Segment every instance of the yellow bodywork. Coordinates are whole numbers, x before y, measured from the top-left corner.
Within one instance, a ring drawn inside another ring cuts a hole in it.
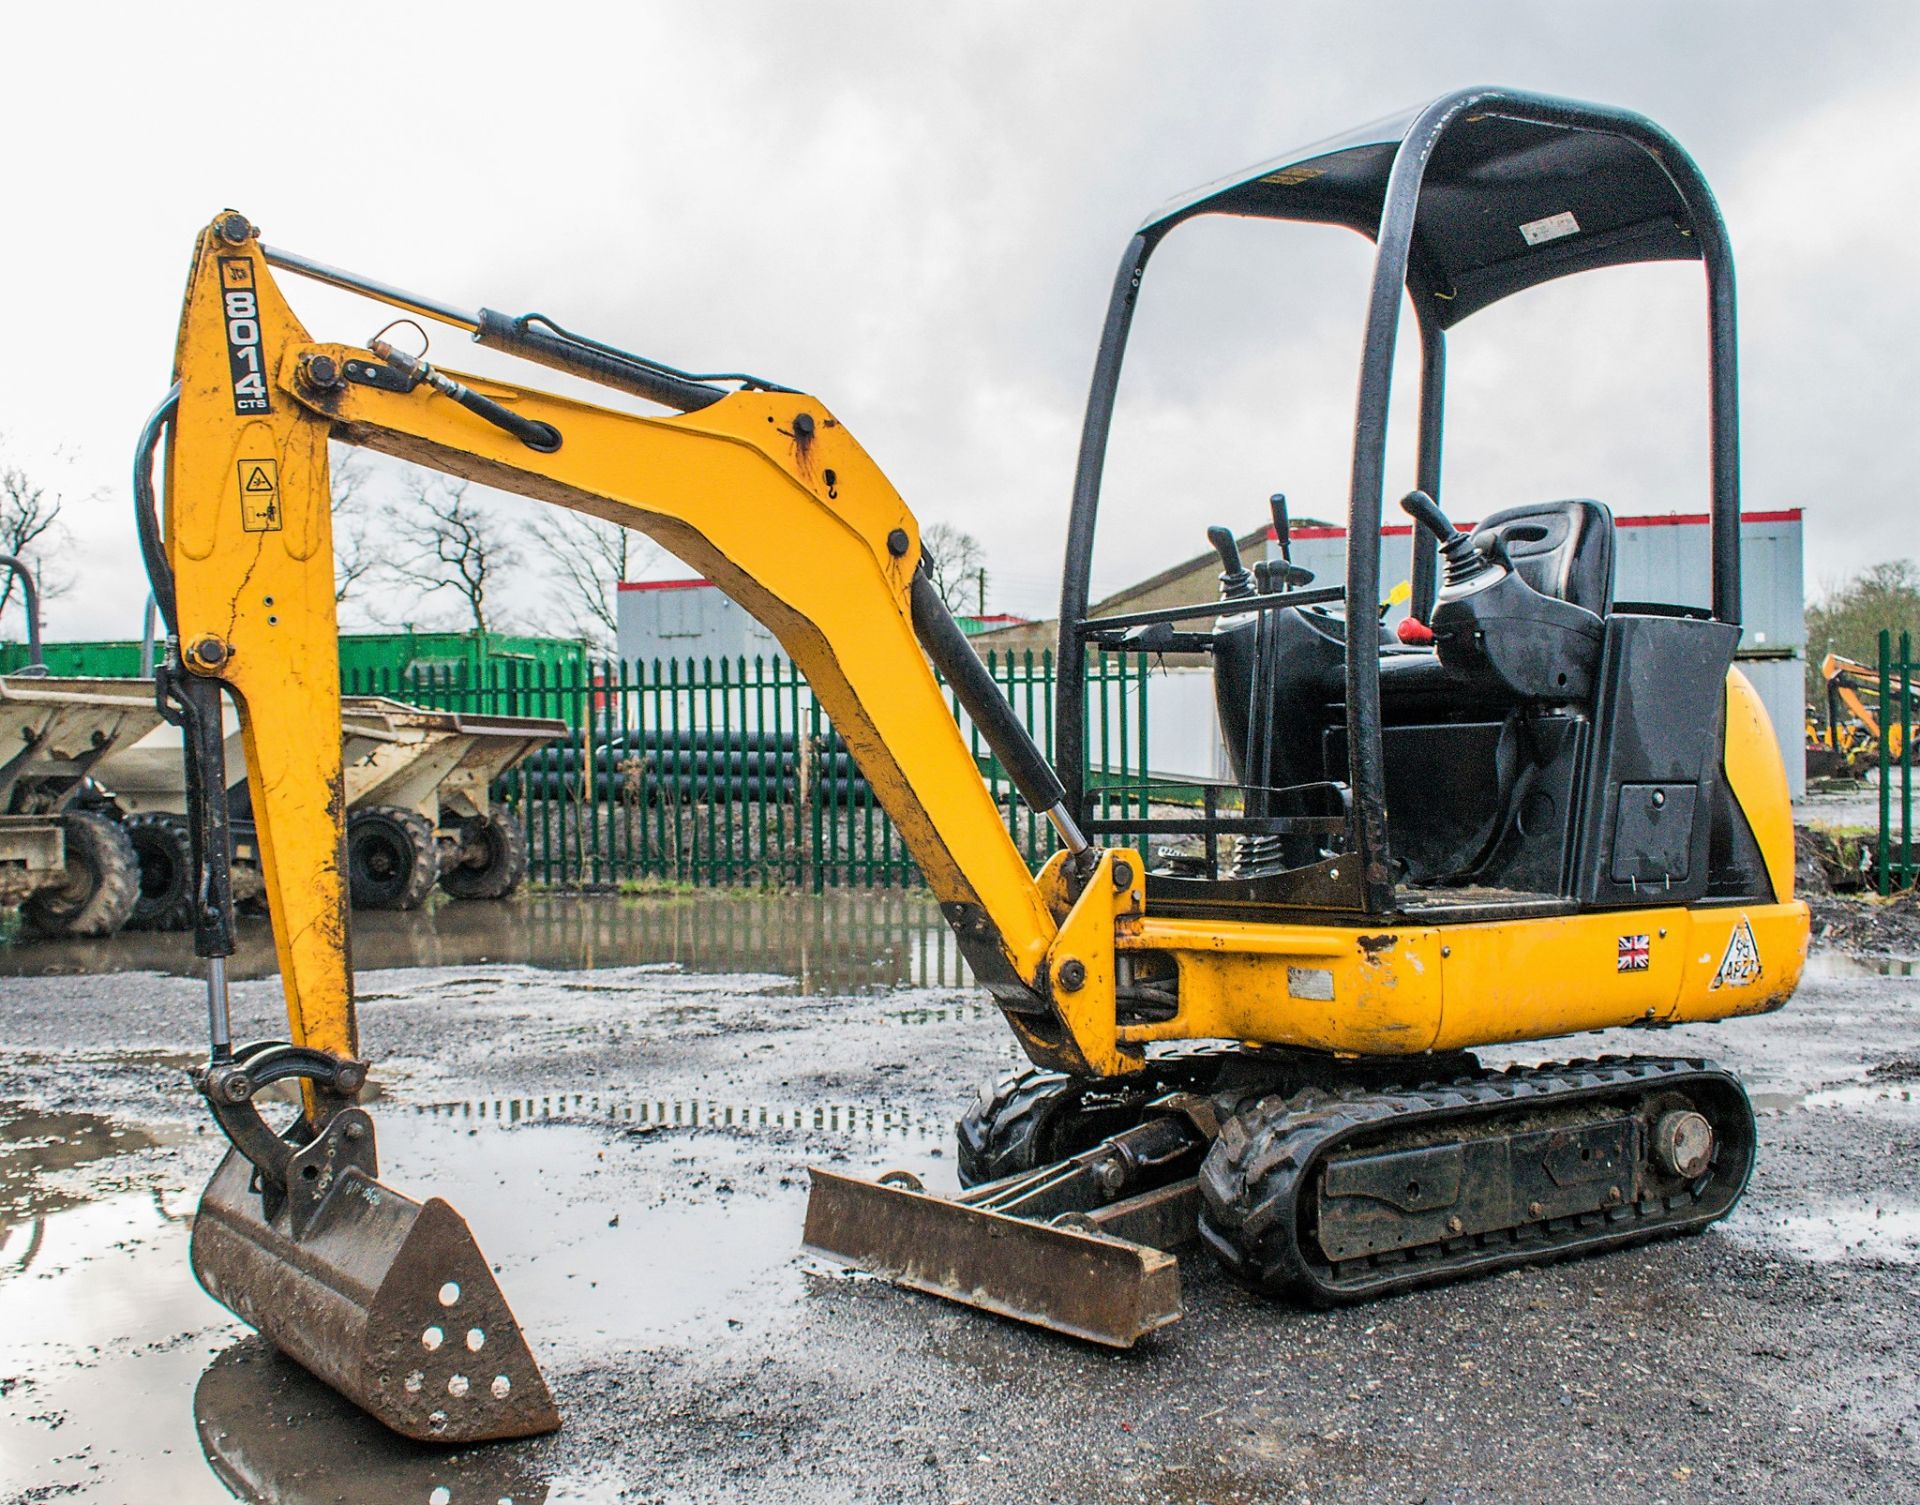
[[[921,549],[913,515],[851,434],[815,398],[786,392],[740,391],[692,415],[645,418],[482,378],[458,377],[473,390],[563,435],[559,449],[542,454],[424,384],[405,392],[312,380],[313,362],[373,361],[367,350],[314,343],[280,297],[258,239],[224,240],[221,220],[199,237],[175,361],[181,401],[167,475],[167,546],[177,579],[178,632],[186,668],[226,683],[240,707],[274,931],[294,1042],[349,1055],[357,1047],[347,940],[336,627],[327,452],[332,437],[639,529],[709,577],[768,627],[801,668],[953,922],[997,953],[996,996],[1033,1059],[1085,1074],[1134,1070],[1152,1040],[1223,1038],[1359,1054],[1411,1054],[1617,1026],[1718,1018],[1776,1007],[1791,994],[1805,958],[1807,910],[1791,900],[1792,842],[1784,773],[1757,697],[1738,674],[1729,678],[1725,772],[1762,849],[1778,903],[1645,909],[1442,926],[1266,923],[1159,917],[1149,911],[1138,854],[1108,850],[1091,876],[1071,882],[1059,857],[1036,877],[1025,867],[913,632],[908,591]],[[1155,953],[1178,971],[1178,1013],[1148,1025],[1117,1023],[1121,969],[1131,953]],[[1622,941],[1646,936],[1646,969],[1617,968]]]

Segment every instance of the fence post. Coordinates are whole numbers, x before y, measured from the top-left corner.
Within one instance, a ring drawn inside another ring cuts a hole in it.
[[[1913,875],[1911,840],[1912,816],[1911,781],[1912,759],[1910,702],[1911,682],[1911,644],[1909,631],[1903,630],[1900,637],[1900,695],[1899,699],[1901,734],[1900,757],[1901,803],[1901,887],[1912,887]],[[1887,702],[1882,698],[1883,720],[1888,720],[1884,712]]]
[[[1891,636],[1889,630],[1883,628],[1878,635],[1878,672],[1881,715],[1881,724],[1877,752],[1879,775],[1879,831],[1876,854],[1877,886],[1881,896],[1887,896],[1891,890],[1889,826],[1891,818],[1891,777],[1890,746],[1893,722],[1890,677]]]
[[[825,815],[816,760],[820,745],[820,709],[817,699],[809,696],[808,707],[808,728],[804,742],[803,783],[807,791],[811,836],[809,847],[811,887],[815,894],[823,893],[825,885],[825,861],[823,849],[825,834]]]

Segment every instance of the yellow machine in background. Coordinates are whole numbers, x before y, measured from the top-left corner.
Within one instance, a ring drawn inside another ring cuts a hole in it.
[[[1732,1208],[1753,1165],[1754,1121],[1738,1082],[1703,1062],[1641,1057],[1492,1074],[1465,1051],[1589,1030],[1721,1019],[1782,1006],[1803,967],[1808,914],[1795,899],[1787,782],[1759,699],[1731,662],[1739,634],[1730,263],[1713,201],[1679,146],[1636,115],[1507,92],[1473,91],[1205,189],[1148,222],[1126,252],[1097,365],[1063,587],[1062,766],[1050,767],[1006,706],[923,574],[916,520],[847,428],[818,399],[752,378],[698,378],[569,333],[543,318],[449,308],[266,246],[241,214],[218,215],[196,243],[170,394],[144,435],[139,483],[168,430],[164,526],[143,493],[143,540],[172,645],[161,693],[184,727],[192,788],[220,791],[219,694],[239,704],[290,1040],[235,1049],[225,1019],[224,801],[194,802],[213,1050],[197,1082],[235,1147],[204,1197],[192,1257],[206,1287],[300,1361],[402,1432],[454,1441],[556,1426],[554,1402],[467,1228],[444,1202],[415,1203],[378,1181],[348,963],[327,442],[352,443],[646,532],[753,612],[792,655],[903,837],[965,953],[1036,1067],[989,1090],[961,1123],[961,1199],[816,1172],[806,1241],[916,1287],[1118,1345],[1179,1316],[1175,1246],[1199,1234],[1246,1284],[1309,1302],[1340,1301],[1704,1226]],[[1099,619],[1084,613],[1098,480],[1128,321],[1151,248],[1188,217],[1218,212],[1354,225],[1380,241],[1356,435],[1350,537],[1378,534],[1387,389],[1399,302],[1411,292],[1426,352],[1412,582],[1421,643],[1382,637],[1373,551],[1354,550],[1344,586],[1319,586],[1282,560],[1243,567],[1225,534],[1221,603]],[[1461,534],[1438,508],[1442,330],[1498,297],[1573,271],[1664,256],[1705,261],[1713,310],[1714,608],[1616,607],[1610,518],[1597,502],[1518,506]],[[1210,651],[1236,783],[1211,812],[1094,822],[1077,759],[1081,665],[1092,651]],[[377,337],[362,346],[314,341],[282,298],[276,270],[351,289],[500,349],[680,411],[654,418],[446,371]],[[935,666],[1062,844],[1043,871],[1029,873],[951,715]],[[253,1106],[262,1085],[300,1080],[306,1111],[276,1133]],[[482,1377],[431,1339],[456,1322],[490,1333]]]
[[[1902,717],[1888,714],[1884,729],[1877,672],[1865,664],[1830,652],[1822,661],[1820,672],[1827,696],[1825,728],[1818,727],[1810,710],[1807,743],[1810,772],[1821,762],[1825,776],[1863,777],[1866,768],[1878,758],[1883,740],[1889,757],[1898,763],[1905,755],[1905,733]]]

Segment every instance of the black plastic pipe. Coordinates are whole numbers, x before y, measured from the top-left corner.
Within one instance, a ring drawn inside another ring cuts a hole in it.
[[[40,634],[40,605],[38,588],[29,568],[24,561],[10,554],[0,554],[0,569],[7,569],[20,584],[23,604],[26,616],[28,661],[24,672],[32,676],[45,675],[45,667]]]

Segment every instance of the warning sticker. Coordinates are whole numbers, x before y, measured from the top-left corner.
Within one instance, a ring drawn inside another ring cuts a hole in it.
[[[1754,982],[1761,973],[1761,961],[1754,935],[1747,919],[1744,915],[1733,930],[1721,962],[1710,984],[1711,989],[1746,986]]]
[[[243,528],[251,532],[279,531],[282,527],[277,460],[270,458],[240,459],[238,466]]]
[[[1305,166],[1292,166],[1262,177],[1260,182],[1277,186],[1292,186],[1309,181],[1324,175],[1327,169]]]
[[[1537,245],[1579,232],[1580,227],[1572,212],[1563,212],[1525,223],[1518,228],[1528,245]]]

